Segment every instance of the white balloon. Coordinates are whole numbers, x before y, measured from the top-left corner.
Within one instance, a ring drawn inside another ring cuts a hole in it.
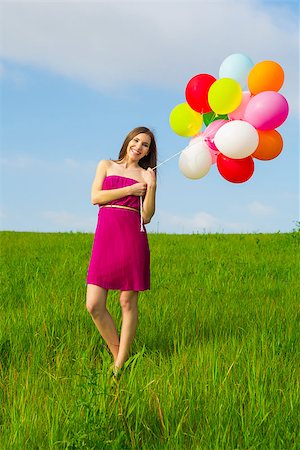
[[[203,133],[201,132],[199,133],[190,139],[189,144],[187,145],[195,144],[195,143],[204,141],[203,137]]]
[[[201,141],[190,145],[183,150],[180,156],[179,161],[179,166],[180,170],[185,177],[192,179],[199,179],[205,176],[209,171],[212,164],[212,159],[210,151],[205,142]]]
[[[220,152],[229,158],[238,159],[244,158],[252,154],[257,148],[259,141],[259,136],[257,130],[252,125],[245,121],[239,120],[232,120],[222,126],[217,132],[214,138],[214,143]]]

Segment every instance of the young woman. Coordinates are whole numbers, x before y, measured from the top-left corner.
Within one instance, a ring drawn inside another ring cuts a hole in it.
[[[100,161],[97,167],[96,174],[92,187],[91,196],[92,203],[100,205],[98,219],[87,279],[87,308],[96,326],[110,350],[114,359],[114,373],[116,374],[128,358],[131,345],[135,335],[138,317],[138,297],[139,291],[150,289],[150,254],[146,231],[143,224],[149,223],[155,211],[156,176],[151,167],[155,167],[157,163],[157,154],[155,138],[152,132],[146,127],[138,127],[131,131],[125,139],[117,161],[107,160]],[[120,302],[122,310],[122,325],[119,339],[115,323],[106,307],[107,294],[109,289],[120,290]]]

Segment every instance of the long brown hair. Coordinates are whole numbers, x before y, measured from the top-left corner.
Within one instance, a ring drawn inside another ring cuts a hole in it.
[[[157,150],[155,138],[153,132],[149,129],[145,127],[137,127],[129,132],[124,141],[122,146],[118,158],[118,162],[124,159],[126,155],[128,145],[131,140],[136,136],[141,133],[147,134],[151,139],[148,154],[142,158],[139,162],[139,164],[142,168],[147,169],[148,167],[153,168],[157,165]]]

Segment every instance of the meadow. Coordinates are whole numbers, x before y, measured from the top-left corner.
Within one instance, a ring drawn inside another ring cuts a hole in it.
[[[139,301],[139,324],[130,359],[118,382],[113,382],[110,371],[111,359],[85,307],[85,279],[93,238],[93,234],[75,233],[29,233],[1,232],[0,377],[0,449],[148,449],[214,449],[300,449],[300,414],[299,249],[300,232],[289,233],[236,235],[214,234],[174,235],[150,234],[151,260],[151,290],[141,294]],[[117,292],[110,292],[108,307],[120,326],[121,318]]]

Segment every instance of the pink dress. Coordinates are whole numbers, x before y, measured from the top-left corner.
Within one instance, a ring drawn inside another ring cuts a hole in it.
[[[121,208],[99,207],[98,219],[87,277],[87,284],[94,284],[106,289],[120,290],[124,291],[128,290],[141,291],[150,289],[150,254],[146,230],[141,231],[140,218],[140,212]],[[120,188],[137,183],[137,181],[133,179],[117,175],[109,175],[104,179],[102,189],[107,190]],[[140,197],[131,195],[108,203],[111,204],[131,207],[139,210]]]

